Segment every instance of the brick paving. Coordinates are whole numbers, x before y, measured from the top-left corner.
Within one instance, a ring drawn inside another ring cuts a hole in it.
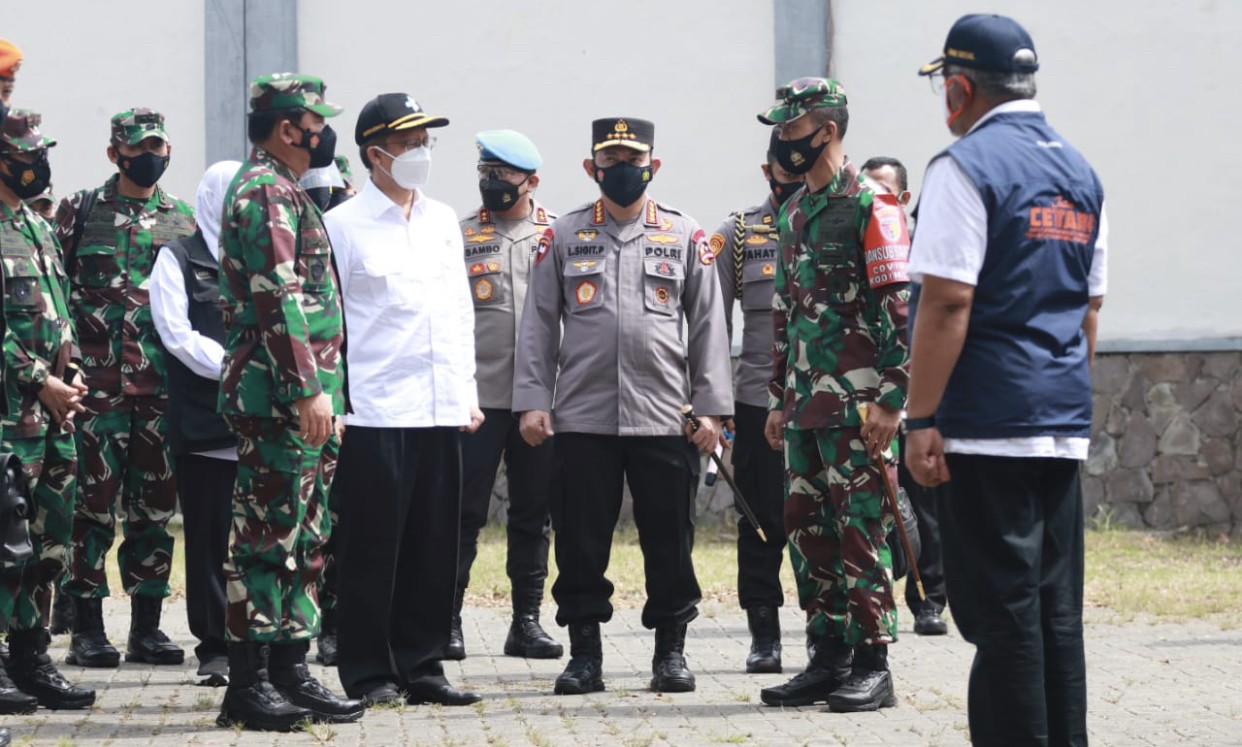
[[[640,627],[638,610],[622,610],[604,629],[606,692],[584,697],[552,695],[552,684],[564,661],[526,661],[501,655],[507,623],[503,609],[468,608],[465,613],[468,660],[445,667],[452,683],[482,692],[486,700],[472,707],[407,706],[370,711],[361,722],[290,735],[237,732],[213,725],[224,690],[194,686],[194,658],[181,668],[123,664],[116,670],[87,670],[64,665],[67,675],[100,691],[92,712],[40,712],[28,717],[7,717],[15,745],[119,745],[488,745],[498,747],[565,745],[619,745],[630,747],[736,744],[771,745],[931,746],[967,744],[965,693],[972,649],[954,633],[940,638],[916,638],[903,619],[903,638],[890,652],[900,706],[871,714],[845,715],[826,713],[822,707],[782,710],[761,706],[758,695],[761,687],[781,682],[804,663],[797,609],[783,609],[786,675],[745,675],[740,669],[750,642],[741,610],[710,603],[690,629],[686,655],[699,680],[697,693],[661,696],[647,691],[653,635]],[[1092,745],[1242,745],[1242,630],[1223,630],[1218,623],[1116,623],[1095,611],[1087,629]],[[183,601],[174,601],[164,615],[170,635],[190,648]],[[124,643],[128,604],[107,603],[109,632],[114,643]],[[339,690],[334,670],[315,666],[318,677]],[[62,662],[68,637],[57,637],[52,654]],[[567,643],[563,629],[552,633]]]

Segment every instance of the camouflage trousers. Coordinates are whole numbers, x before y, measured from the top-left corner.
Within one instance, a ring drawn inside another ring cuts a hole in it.
[[[29,527],[34,556],[18,564],[5,563],[0,572],[0,621],[9,620],[10,630],[28,630],[40,627],[42,622],[38,598],[48,592],[68,569],[71,553],[71,536],[76,485],[77,453],[73,435],[56,429],[44,437],[10,439],[7,430],[0,450],[17,454],[32,482],[34,500]]]
[[[318,591],[324,565],[322,548],[332,532],[328,500],[340,445],[335,436],[321,448],[311,448],[303,443],[291,419],[228,415],[223,416],[238,438],[239,457],[237,479],[233,497],[233,537],[224,571],[228,600],[226,625],[229,641],[287,642],[312,638],[318,634],[320,623]]]
[[[891,643],[896,640],[896,610],[892,590],[891,555],[884,540],[894,521],[884,502],[882,477],[868,458],[857,428],[807,430],[786,428],[784,432],[786,476],[784,522],[801,606],[807,615],[807,634],[813,640],[829,637],[853,646]]]
[[[110,595],[104,562],[115,540],[118,496],[123,513],[123,538],[117,556],[122,586],[128,594],[162,598],[168,596],[174,541],[166,526],[176,510],[177,491],[171,451],[167,438],[166,397],[112,395],[94,391],[82,401],[86,409],[78,426],[78,448],[81,462],[79,499],[75,508],[73,524],[74,561],[62,591],[81,598],[102,598]]]

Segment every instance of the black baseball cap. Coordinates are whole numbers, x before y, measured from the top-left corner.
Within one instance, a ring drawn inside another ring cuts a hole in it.
[[[361,145],[367,140],[377,135],[421,127],[442,127],[450,124],[446,117],[428,115],[413,97],[403,93],[385,93],[373,98],[364,105],[359,115],[355,130],[355,140],[357,145]]]
[[[1033,42],[1028,32],[1015,19],[995,14],[969,14],[960,18],[948,32],[942,56],[921,67],[919,74],[925,76],[940,72],[945,64],[988,71],[1012,73],[1032,73],[1038,70],[1039,65]]]

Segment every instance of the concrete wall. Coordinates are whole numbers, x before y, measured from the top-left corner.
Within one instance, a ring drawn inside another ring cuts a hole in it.
[[[518,3],[487,0],[465,3],[405,3],[365,0],[343,5],[335,0],[302,0],[299,5],[301,71],[323,76],[330,98],[348,109],[336,122],[356,170],[359,166],[352,131],[362,103],[380,92],[401,91],[414,95],[428,111],[450,117],[451,125],[439,131],[428,193],[464,213],[478,206],[474,134],[482,129],[513,128],[525,132],[537,143],[545,159],[539,197],[553,210],[566,210],[598,197],[598,189],[583,172],[580,162],[589,155],[591,119],[621,115],[646,118],[656,122],[656,155],[665,162],[651,189],[658,198],[689,213],[710,229],[730,211],[762,200],[766,187],[759,170],[768,135],[754,115],[772,96],[774,75],[772,4],[747,0],[627,0],[619,4],[546,0]]]
[[[988,11],[1016,16],[1031,32],[1040,56],[1039,95],[1052,124],[1093,162],[1105,185],[1111,228],[1110,289],[1100,321],[1100,338],[1106,342],[1242,337],[1242,316],[1235,312],[1237,289],[1242,286],[1242,266],[1232,212],[1238,200],[1237,174],[1242,165],[1242,150],[1234,146],[1237,97],[1232,94],[1232,73],[1242,62],[1242,47],[1234,42],[1242,32],[1242,4],[1218,2],[1179,3],[1083,2],[1072,0],[942,0],[932,3],[873,0],[833,3],[833,67],[848,89],[852,114],[847,149],[857,161],[885,152],[909,163],[916,193],[925,163],[951,140],[943,124],[942,102],[916,74],[918,67],[939,54],[949,27],[962,13]]]
[[[27,3],[4,2],[2,35],[20,45],[26,58],[18,77],[12,106],[34,109],[44,114],[44,131],[60,143],[50,151],[54,186],[58,196],[86,187],[98,186],[117,169],[106,158],[111,115],[130,107],[146,106],[164,113],[174,149],[170,169],[161,184],[191,204],[204,168],[204,0],[181,0],[137,9],[120,1],[88,2],[69,0],[41,0]]]

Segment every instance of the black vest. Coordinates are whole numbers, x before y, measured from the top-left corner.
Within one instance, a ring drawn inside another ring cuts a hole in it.
[[[171,447],[177,455],[237,446],[237,441],[218,412],[219,381],[198,376],[172,354],[167,355],[169,400],[168,420]],[[180,265],[188,299],[188,320],[195,331],[223,345],[225,340],[223,317],[219,305],[219,263],[210,253],[200,229],[194,235],[170,242],[161,250],[170,252]]]

